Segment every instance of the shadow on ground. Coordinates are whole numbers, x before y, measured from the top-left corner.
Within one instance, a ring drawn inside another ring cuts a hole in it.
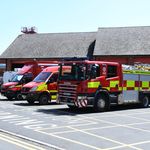
[[[14,105],[23,106],[28,106],[26,107],[31,106],[40,106],[38,107],[43,106],[47,106],[56,105],[60,105],[55,102],[52,102],[46,105],[41,105],[37,102],[33,103],[35,104],[30,104],[25,100],[19,100],[22,102],[18,103],[19,102],[15,103],[14,104]]]
[[[55,109],[38,109],[35,111],[47,114],[60,115],[69,115],[73,116],[78,115],[85,114],[96,113],[94,114],[99,113],[106,113],[104,112],[95,112],[94,109],[90,108],[75,109],[65,108],[59,108]],[[109,111],[106,112],[113,112],[118,111],[116,112],[121,111],[133,109],[140,109],[142,108],[137,105],[127,105],[125,106],[112,106]]]

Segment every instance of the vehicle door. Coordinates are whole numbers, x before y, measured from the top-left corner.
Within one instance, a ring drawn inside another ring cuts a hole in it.
[[[57,73],[53,73],[49,79],[47,83],[47,87],[49,92],[50,92],[51,96],[51,99],[56,99],[57,91],[58,93],[57,89],[57,85],[58,75],[58,71]]]

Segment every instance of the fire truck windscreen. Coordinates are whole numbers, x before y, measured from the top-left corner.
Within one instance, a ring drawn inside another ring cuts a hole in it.
[[[50,76],[51,72],[42,72],[32,81],[35,82],[45,82],[48,78]]]
[[[95,64],[76,64],[72,63],[74,64],[63,64],[65,65],[61,64],[60,67],[60,71],[59,80],[66,80],[64,79],[71,80],[84,80],[92,78],[95,76],[96,78],[97,74],[97,70],[101,69],[99,68],[100,67]],[[67,69],[64,68],[68,67],[67,68]],[[99,71],[98,72],[99,74]]]

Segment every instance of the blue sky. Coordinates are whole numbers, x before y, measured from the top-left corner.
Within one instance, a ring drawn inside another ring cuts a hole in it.
[[[21,27],[27,26],[36,26],[38,30],[38,33],[43,33],[66,32],[80,32],[97,31],[98,27],[105,27],[140,26],[150,26],[150,0],[1,0],[0,7],[0,54],[10,45],[21,32]]]

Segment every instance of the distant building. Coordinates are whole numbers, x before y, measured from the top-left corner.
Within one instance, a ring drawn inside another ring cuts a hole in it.
[[[60,60],[65,57],[87,57],[91,59],[97,60],[112,61],[116,61],[122,63],[128,64],[132,64],[136,62],[146,63],[150,63],[150,26],[146,27],[123,27],[103,28],[99,28],[97,32],[89,32],[53,33],[40,34],[35,32],[32,32],[19,35],[9,47],[4,51],[0,57],[0,61],[6,62],[6,66],[7,70],[11,70],[16,67],[17,68],[21,67],[25,62],[32,60],[42,61],[49,60],[53,61],[54,60]]]
[[[150,63],[150,26],[146,27],[142,26],[138,27],[123,27],[103,28],[99,28],[98,31],[96,38],[96,43],[93,55],[96,60],[101,60],[116,61],[122,63],[131,64],[136,62],[149,63]]]
[[[59,60],[65,57],[85,57],[90,55],[90,51],[93,51],[94,47],[92,46],[95,42],[96,36],[96,32],[79,32],[75,33],[57,33],[37,34],[39,33],[31,34],[25,34],[19,35],[9,47],[4,51],[0,57],[0,59],[4,59],[7,63],[6,68],[7,66],[7,70],[11,70],[16,67],[18,68],[20,66],[26,62],[29,61],[35,60],[40,61],[51,60],[51,61],[55,60]]]

